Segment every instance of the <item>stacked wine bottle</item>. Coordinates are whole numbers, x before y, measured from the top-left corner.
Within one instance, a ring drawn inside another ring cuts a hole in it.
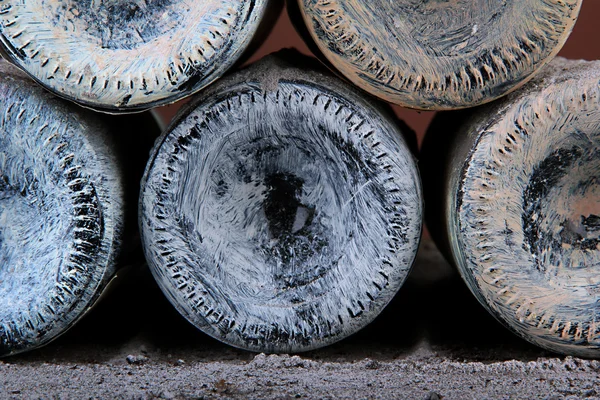
[[[0,65],[0,303],[0,356],[38,348],[60,335],[88,312],[124,264],[145,262],[167,299],[189,322],[207,334],[233,346],[257,352],[301,352],[332,344],[362,329],[380,314],[404,284],[414,263],[422,233],[425,203],[429,229],[437,244],[484,307],[511,331],[536,345],[565,354],[598,357],[600,341],[600,279],[595,272],[600,246],[600,192],[595,167],[600,151],[600,62],[553,60],[573,30],[583,0],[413,1],[288,0],[289,15],[317,59],[287,49],[244,68],[237,68],[267,34],[282,7],[276,0],[187,3],[176,1],[94,2],[89,7],[74,3],[5,0],[0,9],[0,49],[5,60]],[[420,155],[424,194],[416,161],[416,137],[385,102],[417,109],[442,111],[432,123]],[[159,136],[149,113],[134,114],[191,98]],[[144,260],[134,258],[138,247],[143,248]]]

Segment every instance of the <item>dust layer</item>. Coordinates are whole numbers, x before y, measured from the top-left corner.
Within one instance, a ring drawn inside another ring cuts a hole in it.
[[[0,388],[0,396],[10,398],[58,397],[139,398],[177,399],[182,398],[242,398],[265,399],[298,398],[346,399],[367,398],[390,399],[404,398],[425,399],[512,398],[599,399],[600,362],[577,359],[540,358],[535,361],[525,362],[515,360],[485,364],[480,362],[460,362],[445,358],[419,357],[383,362],[365,359],[354,362],[326,362],[295,356],[267,356],[260,354],[248,362],[182,362],[177,365],[150,360],[138,365],[127,365],[123,359],[101,364],[16,364],[0,363],[3,384]]]

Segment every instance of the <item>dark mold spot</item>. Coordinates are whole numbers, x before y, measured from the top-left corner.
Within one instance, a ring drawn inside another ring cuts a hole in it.
[[[85,29],[86,33],[100,39],[102,47],[108,49],[133,49],[167,32],[180,21],[179,11],[174,10],[172,0],[162,0],[126,1],[117,3],[108,1],[74,0],[70,2],[64,2],[53,19],[57,25],[68,26],[67,19],[75,20],[75,26],[80,29]],[[169,18],[161,18],[166,12]]]
[[[577,158],[581,156],[581,151],[576,148],[569,149],[561,149],[557,150],[540,163],[535,169],[531,177],[530,181],[523,194],[524,213],[522,219],[525,240],[531,252],[537,248],[537,244],[541,237],[539,222],[541,210],[541,200],[547,196],[551,188],[557,184],[560,179],[567,173],[567,169],[572,165]]]
[[[566,244],[580,250],[594,250],[600,243],[600,238],[588,238],[583,236],[584,232],[596,232],[600,227],[600,218],[596,215],[581,215],[577,220],[564,219],[558,222],[561,228],[557,238],[550,233],[544,232],[545,228],[541,226],[548,217],[544,212],[542,205],[552,188],[558,184],[560,179],[568,173],[568,169],[582,156],[582,150],[576,147],[569,149],[559,149],[544,160],[535,168],[530,181],[523,195],[524,212],[522,221],[525,238],[525,249],[535,255],[540,253],[542,249],[549,248],[553,250],[551,256],[553,260],[563,254],[562,245]],[[544,271],[546,268],[536,256],[539,270]],[[588,182],[589,185],[595,182]]]
[[[269,176],[264,180],[268,188],[268,194],[264,206],[265,213],[267,217],[270,231],[273,238],[281,238],[293,233],[294,223],[300,214],[308,209],[300,204],[298,197],[302,189],[303,181],[299,178],[294,176],[283,174],[274,174]],[[308,213],[306,218],[301,228],[308,222]],[[312,211],[309,216],[312,218]]]

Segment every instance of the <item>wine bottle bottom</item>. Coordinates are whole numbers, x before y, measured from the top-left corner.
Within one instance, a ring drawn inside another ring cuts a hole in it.
[[[573,72],[564,72],[562,81],[530,95],[525,95],[512,105],[500,119],[487,126],[475,144],[466,164],[455,203],[458,212],[453,223],[457,235],[454,245],[463,272],[479,297],[497,315],[519,333],[536,343],[553,350],[585,356],[597,356],[600,349],[600,326],[597,322],[600,315],[600,117],[598,110],[599,87],[579,75],[581,71],[574,68]]]
[[[164,139],[149,167],[141,201],[142,228],[147,257],[155,275],[168,297],[189,320],[208,333],[232,345],[258,351],[275,352],[303,351],[334,342],[352,333],[375,317],[400,287],[412,264],[420,235],[421,199],[417,173],[405,144],[378,125],[384,119],[371,110],[363,110],[332,91],[309,82],[300,83],[288,80],[294,70],[280,77],[274,65],[269,72],[277,77],[264,86],[223,84],[217,100],[198,104]]]

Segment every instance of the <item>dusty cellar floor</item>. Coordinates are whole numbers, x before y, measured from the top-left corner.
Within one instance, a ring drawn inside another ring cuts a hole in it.
[[[162,295],[145,268],[131,269],[120,285],[72,330],[45,348],[0,361],[0,398],[166,398],[319,398],[384,399],[388,398],[435,399],[533,398],[556,399],[600,398],[600,361],[563,357],[537,348],[515,337],[489,316],[472,296],[453,269],[446,263],[430,241],[425,240],[410,278],[394,300],[372,324],[357,334],[328,348],[295,355],[272,356],[247,352],[226,346],[197,331],[173,310]]]

